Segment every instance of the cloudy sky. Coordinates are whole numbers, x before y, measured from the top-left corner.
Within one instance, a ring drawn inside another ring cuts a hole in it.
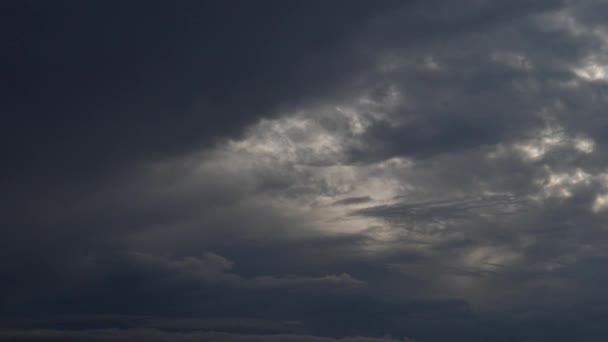
[[[0,341],[138,341],[337,342],[604,341],[608,331],[608,149],[608,0],[330,0],[76,1],[14,0],[1,3],[1,138]]]

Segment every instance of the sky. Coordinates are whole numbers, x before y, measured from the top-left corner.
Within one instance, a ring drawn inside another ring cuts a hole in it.
[[[603,341],[608,332],[608,120],[608,0],[179,0],[85,0],[13,0],[0,3],[2,51],[0,55],[0,143],[2,155],[0,208],[0,341],[46,341],[426,342],[538,342]]]

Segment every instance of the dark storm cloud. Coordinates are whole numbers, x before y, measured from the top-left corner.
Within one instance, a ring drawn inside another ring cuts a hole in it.
[[[131,224],[125,219],[152,214],[147,208],[135,215],[119,205],[109,205],[91,220],[87,213],[53,224],[42,211],[54,217],[74,214],[73,203],[98,195],[105,181],[121,177],[125,168],[141,161],[179,154],[227,135],[237,133],[246,125],[261,117],[274,115],[278,107],[328,93],[337,85],[353,76],[350,72],[359,62],[342,58],[354,33],[362,29],[367,19],[391,3],[289,3],[265,0],[260,3],[212,1],[171,4],[163,2],[94,2],[64,1],[51,3],[29,2],[3,3],[3,36],[7,44],[2,60],[4,79],[2,91],[4,120],[2,139],[5,164],[2,180],[5,190],[2,201],[6,221],[3,253],[10,274],[18,270],[11,287],[30,283],[35,274],[65,274],[64,266],[82,254],[65,246],[80,246],[87,249],[117,243],[116,232]],[[161,217],[154,215],[143,220],[158,221]],[[100,203],[91,204],[98,210]]]
[[[350,79],[360,64],[358,57],[348,58],[352,36],[363,28],[367,20],[380,10],[391,7],[391,3],[348,2],[287,4],[280,1],[264,1],[260,3],[211,1],[170,4],[163,2],[97,2],[62,1],[53,3],[31,2],[3,3],[3,36],[8,44],[2,58],[4,79],[2,92],[4,120],[2,134],[4,161],[2,181],[5,191],[1,201],[6,222],[3,257],[32,276],[49,270],[54,258],[61,265],[81,254],[63,246],[86,246],[91,249],[121,240],[114,234],[132,223],[131,219],[148,215],[145,221],[159,221],[178,214],[167,216],[167,210],[154,210],[139,202],[134,212],[111,203],[119,198],[94,201],[93,206],[108,205],[92,219],[85,213],[53,225],[47,217],[74,215],[73,203],[97,196],[139,162],[180,154],[201,146],[207,148],[217,139],[238,133],[247,125],[262,117],[275,115],[278,108],[333,93],[336,86]],[[29,283],[29,275],[18,274],[15,281]],[[51,272],[64,273],[61,267]]]
[[[7,149],[7,177],[27,172],[33,178],[52,181],[86,177],[104,172],[116,172],[121,166],[139,159],[179,153],[222,136],[239,132],[244,126],[261,117],[273,115],[279,105],[285,105],[332,92],[336,85],[352,77],[360,62],[356,57],[344,59],[352,34],[360,30],[368,18],[392,3],[348,2],[286,4],[279,1],[263,1],[259,3],[212,1],[187,1],[176,4],[154,1],[122,3],[113,1],[99,2],[60,1],[52,3],[27,2],[3,4],[6,28],[3,32],[8,43],[3,59],[6,86],[3,90],[5,120],[3,145],[18,147]],[[46,171],[40,174],[34,172],[42,168]]]
[[[606,7],[602,1],[434,1],[305,1],[99,2],[25,2],[2,5],[5,45],[2,94],[4,160],[2,205],[4,217],[0,270],[7,277],[0,286],[1,339],[31,341],[215,340],[246,341],[384,341],[382,335],[408,341],[541,341],[600,340],[605,314],[599,307],[606,303],[606,211],[608,200],[605,120],[608,33],[601,19]]]

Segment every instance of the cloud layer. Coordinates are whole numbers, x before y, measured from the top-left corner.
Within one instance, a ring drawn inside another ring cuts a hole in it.
[[[607,241],[608,179],[606,102],[608,29],[603,20],[608,9],[605,1],[431,1],[244,2],[116,3],[86,5],[68,1],[10,5],[9,53],[3,57],[12,86],[3,88],[3,111],[10,115],[3,131],[5,158],[2,204],[5,220],[0,248],[0,271],[8,277],[0,287],[0,313],[6,329],[0,331],[0,339],[30,341],[123,341],[139,339],[166,341],[542,341],[601,340],[605,333]]]

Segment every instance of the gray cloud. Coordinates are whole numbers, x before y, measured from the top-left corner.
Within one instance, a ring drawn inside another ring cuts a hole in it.
[[[53,6],[28,4],[11,8],[25,20],[10,19],[15,33],[6,65],[15,65],[13,88],[6,90],[6,111],[14,116],[7,125],[6,190],[0,203],[6,215],[0,251],[0,271],[8,277],[0,286],[0,316],[14,328],[0,332],[3,340],[227,340],[368,341],[347,336],[393,336],[417,341],[532,340],[538,341],[601,340],[606,279],[602,272],[607,258],[608,166],[605,129],[608,29],[601,19],[606,7],[603,1],[434,1],[306,3],[219,4],[132,4],[118,10],[113,4],[88,7],[65,2]],[[58,315],[97,317],[70,322],[49,319]]]
[[[521,210],[525,202],[513,196],[505,195],[495,195],[491,196],[482,196],[475,198],[468,198],[421,203],[401,203],[371,207],[355,211],[352,215],[358,215],[375,217],[379,217],[397,224],[407,224],[411,222],[421,221],[438,222],[463,219],[473,219],[480,216],[499,216],[512,214],[516,214],[518,210]]]
[[[283,277],[267,276],[260,276],[247,279],[230,272],[234,264],[225,258],[213,253],[206,253],[202,258],[190,257],[178,260],[173,260],[161,257],[142,254],[133,255],[134,261],[142,265],[137,268],[157,268],[159,273],[165,273],[170,277],[183,278],[187,281],[191,281],[231,286],[239,288],[274,288],[293,287],[298,288],[324,286],[342,286],[346,288],[363,286],[365,283],[345,273],[337,275],[327,275],[320,277],[310,277],[288,276]]]
[[[334,205],[347,205],[362,204],[367,203],[372,201],[372,198],[369,196],[363,196],[359,197],[350,197],[334,202]]]

